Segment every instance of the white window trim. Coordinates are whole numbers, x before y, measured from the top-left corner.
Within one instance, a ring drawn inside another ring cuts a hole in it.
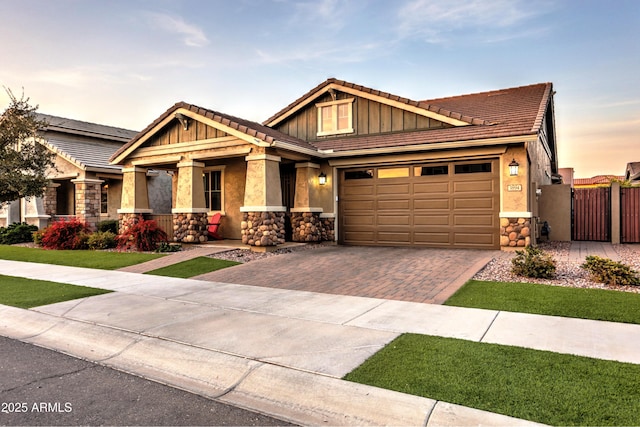
[[[221,175],[220,177],[221,197],[221,203],[220,210],[209,210],[210,214],[220,213],[224,216],[226,215],[225,204],[225,175],[224,170],[225,172],[225,165],[219,166],[207,167],[203,169],[203,173],[208,173],[214,171],[220,171]]]
[[[353,124],[353,105],[355,98],[348,98],[339,100],[320,103],[315,104],[317,111],[317,120],[318,128],[317,136],[321,136],[354,133]],[[350,126],[348,128],[337,130],[338,124],[338,105],[342,105],[347,103],[348,107],[348,118]],[[327,107],[332,106],[332,130],[328,131],[321,131],[322,127],[322,107]]]

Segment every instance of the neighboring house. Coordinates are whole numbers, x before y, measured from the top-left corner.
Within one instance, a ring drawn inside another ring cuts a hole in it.
[[[107,219],[118,219],[117,210],[120,206],[122,195],[122,174],[120,166],[108,164],[110,156],[137,134],[137,132],[113,127],[37,113],[38,119],[46,121],[47,125],[41,132],[39,142],[55,154],[55,169],[48,172],[50,182],[43,197],[24,199],[12,202],[0,210],[0,225],[7,225],[16,222],[26,222],[43,228],[52,220],[59,218],[76,217],[94,227],[99,221]],[[160,173],[151,171],[147,178],[151,196],[150,201],[157,212],[163,213],[170,212],[171,178],[164,172]]]
[[[340,80],[327,79],[261,124],[181,102],[171,107],[111,157],[111,164],[123,166],[122,226],[155,210],[149,205],[145,178],[148,168],[173,171],[173,202],[174,240],[186,242],[206,240],[207,218],[216,213],[223,214],[220,230],[224,238],[239,239],[252,246],[274,246],[287,240],[300,241],[337,240],[340,244],[498,249],[533,244],[537,225],[538,187],[559,181],[552,83],[545,83],[475,94],[420,101],[412,100]]]
[[[607,175],[599,175],[589,178],[573,178],[573,188],[585,188],[606,187],[611,186],[611,182],[621,182],[625,180],[625,176]]]
[[[633,185],[640,185],[640,162],[631,162],[626,164],[626,170],[624,179]]]

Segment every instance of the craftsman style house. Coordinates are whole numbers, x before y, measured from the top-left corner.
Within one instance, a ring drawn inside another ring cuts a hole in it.
[[[75,217],[93,227],[101,220],[118,219],[117,210],[120,206],[122,189],[122,174],[120,166],[109,164],[109,157],[138,133],[134,131],[43,114],[37,114],[38,119],[46,122],[46,127],[40,130],[40,137],[37,141],[55,154],[54,163],[56,167],[47,173],[50,180],[43,197],[17,200],[10,203],[0,209],[0,225],[4,226],[16,222],[26,222],[44,229],[52,220]],[[167,189],[172,179],[164,172],[150,171],[146,178],[151,196],[151,202],[155,212],[160,213],[170,212],[171,192]]]
[[[219,212],[222,216],[219,232],[224,238],[237,239],[256,247],[274,246],[287,241],[336,241],[342,244],[468,248],[520,247],[536,242],[538,187],[550,184],[558,178],[552,83],[545,83],[481,93],[421,101],[412,100],[332,78],[317,86],[260,124],[182,102],[171,107],[111,157],[111,164],[123,167],[122,205],[119,211],[123,226],[155,211],[149,203],[146,175],[149,169],[172,171],[174,240],[186,242],[205,241],[208,218]]]

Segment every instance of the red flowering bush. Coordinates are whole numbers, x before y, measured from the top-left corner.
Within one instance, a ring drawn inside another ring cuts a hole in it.
[[[117,249],[125,251],[128,250],[135,250],[148,252],[156,250],[160,244],[168,242],[168,236],[157,224],[155,220],[140,220],[135,224],[127,228],[126,231],[118,236],[118,240]]]
[[[63,219],[55,222],[41,232],[40,245],[46,249],[62,250],[85,249],[89,233],[88,225],[74,218],[67,221]]]

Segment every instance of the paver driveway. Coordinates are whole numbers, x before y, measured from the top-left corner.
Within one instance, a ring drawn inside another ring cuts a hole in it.
[[[426,303],[441,304],[500,251],[402,248],[386,247],[357,247],[332,245],[297,251],[260,260],[194,277],[202,280],[325,293],[379,298]]]

